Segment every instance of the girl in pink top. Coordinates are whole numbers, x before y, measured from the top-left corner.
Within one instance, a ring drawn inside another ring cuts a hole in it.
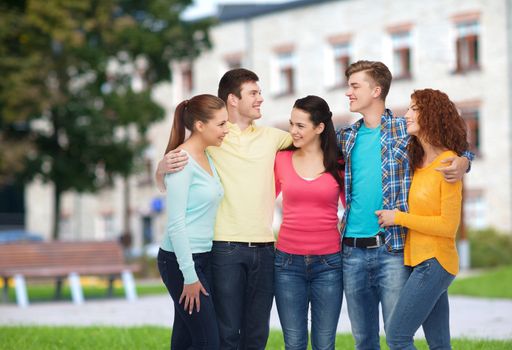
[[[313,349],[334,349],[337,324],[341,309],[343,288],[341,251],[337,217],[339,198],[344,199],[341,169],[334,127],[331,119],[332,114],[327,103],[322,98],[315,96],[308,96],[296,101],[291,113],[290,124],[290,133],[293,139],[293,145],[287,150],[278,153],[275,162],[276,193],[283,192],[283,220],[278,236],[274,267],[276,303],[283,331],[286,349],[306,349],[308,344],[308,309],[311,304],[311,341]]]

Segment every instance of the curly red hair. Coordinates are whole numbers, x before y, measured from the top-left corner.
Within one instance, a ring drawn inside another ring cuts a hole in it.
[[[468,149],[467,134],[467,128],[465,122],[458,112],[454,104],[445,93],[438,90],[430,89],[425,89],[421,90],[416,90],[411,94],[411,98],[418,109],[418,124],[420,128],[418,136],[426,142],[435,147],[444,148],[454,151],[459,155]],[[412,136],[408,146],[408,152],[412,168],[415,169],[421,166],[424,155],[424,151],[417,136]]]

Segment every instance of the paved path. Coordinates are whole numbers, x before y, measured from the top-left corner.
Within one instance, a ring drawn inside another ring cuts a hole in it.
[[[78,326],[97,325],[132,326],[153,325],[170,327],[173,312],[170,297],[163,295],[157,296],[144,296],[133,302],[129,302],[123,299],[108,299],[87,301],[82,305],[74,305],[69,301],[53,302],[40,302],[31,304],[28,308],[22,309],[13,304],[0,304],[0,325],[74,325]],[[451,311],[451,331],[453,337],[505,339],[512,339],[512,300],[493,300],[459,297],[450,297]],[[339,333],[350,333],[350,327],[345,302],[344,302],[338,329]],[[271,327],[279,329],[280,325],[275,306],[271,316]],[[421,330],[417,334],[418,338],[423,336]]]

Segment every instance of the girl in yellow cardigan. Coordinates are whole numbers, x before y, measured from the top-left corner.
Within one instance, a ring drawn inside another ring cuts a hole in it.
[[[386,338],[390,350],[401,349],[415,349],[413,335],[422,326],[430,349],[450,349],[449,310],[447,290],[458,271],[458,256],[455,243],[456,234],[461,217],[462,182],[447,183],[438,169],[444,166],[442,161],[468,149],[465,123],[446,94],[437,90],[425,89],[415,91],[411,96],[411,102],[406,116],[407,132],[411,137],[408,147],[409,162],[414,172],[408,199],[409,213],[387,210],[376,211],[381,226],[401,225],[409,229],[404,250],[404,264],[412,267],[411,275],[402,290],[398,301],[390,317]]]

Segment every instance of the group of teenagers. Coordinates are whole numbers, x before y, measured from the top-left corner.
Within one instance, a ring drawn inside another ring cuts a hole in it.
[[[158,269],[175,305],[170,349],[264,349],[269,335],[270,314],[274,296],[283,332],[285,349],[307,349],[309,337],[308,325],[311,314],[311,344],[313,349],[334,349],[336,333],[344,292],[356,349],[380,349],[379,304],[382,310],[386,340],[390,349],[414,349],[414,333],[422,326],[430,349],[451,349],[447,289],[459,270],[455,238],[461,215],[462,177],[469,169],[473,154],[467,150],[466,127],[453,102],[442,91],[427,89],[413,91],[405,117],[397,117],[384,105],[393,78],[389,70],[382,62],[361,60],[352,64],[346,69],[347,93],[351,112],[362,114],[362,118],[346,128],[335,131],[329,106],[321,97],[310,95],[296,100],[289,117],[289,132],[256,125],[263,100],[256,73],[242,68],[230,70],[220,79],[217,96],[202,94],[181,102],[176,109],[168,146],[156,172],[158,186],[167,192],[166,207],[168,222],[158,255]],[[275,198],[282,193],[282,222],[276,241],[272,226]],[[343,219],[338,219],[338,203],[344,205]]]

